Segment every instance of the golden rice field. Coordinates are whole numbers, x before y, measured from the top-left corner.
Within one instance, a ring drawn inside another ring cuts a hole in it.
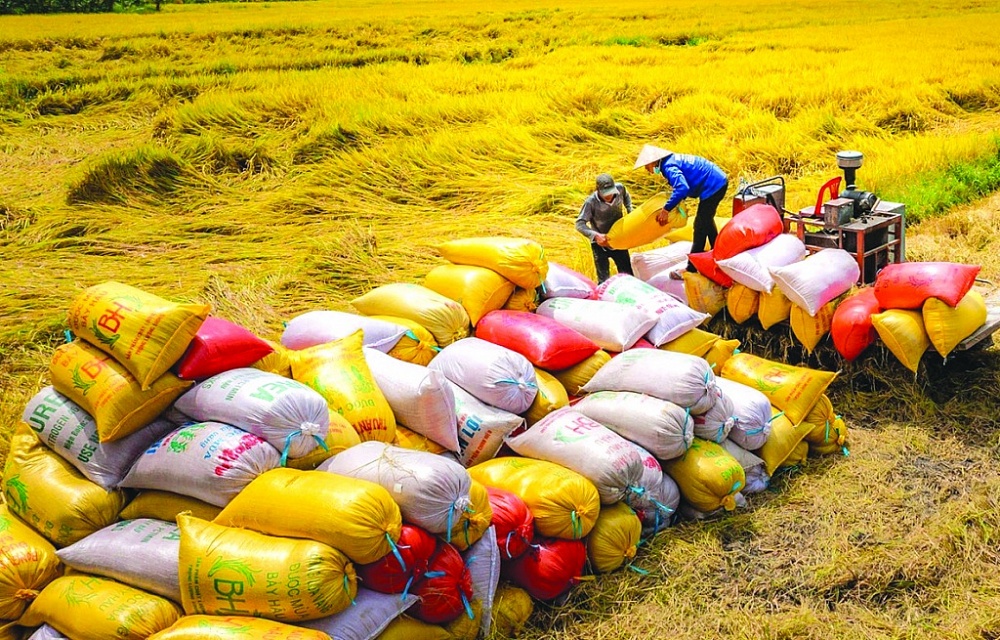
[[[113,277],[170,298],[209,301],[218,313],[273,339],[296,312],[323,307],[346,309],[350,299],[381,283],[418,280],[438,259],[433,246],[442,239],[491,234],[526,236],[542,241],[551,258],[592,274],[588,246],[571,224],[597,173],[610,170],[641,201],[661,188],[655,177],[629,170],[643,142],[711,157],[735,179],[786,175],[791,209],[812,203],[820,183],[837,174],[833,153],[849,147],[867,155],[858,182],[889,200],[925,199],[921,181],[998,157],[1000,145],[1000,6],[993,0],[843,0],[509,1],[325,1],[165,6],[161,14],[0,17],[0,433],[10,434],[26,401],[45,380],[49,353],[63,338],[65,307],[78,289]],[[928,368],[915,379],[882,353],[846,370],[831,395],[852,429],[850,457],[819,460],[774,480],[772,492],[754,498],[749,509],[706,523],[679,526],[644,547],[635,567],[584,585],[561,608],[539,608],[524,638],[1000,639],[1000,359],[993,348]],[[985,278],[1000,279],[1000,195],[991,195],[909,227],[909,258],[981,263]]]

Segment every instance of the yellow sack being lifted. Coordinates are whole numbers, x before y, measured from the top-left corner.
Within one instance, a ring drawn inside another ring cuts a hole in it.
[[[350,335],[338,340],[295,352],[292,362],[293,378],[311,387],[325,398],[330,408],[345,418],[352,426],[362,441],[374,440],[389,443],[394,439],[396,422],[394,415],[384,395],[375,382],[363,353],[363,332],[359,329]]]
[[[591,380],[600,368],[611,361],[611,356],[603,350],[599,350],[578,364],[563,370],[550,372],[563,386],[569,396],[575,396],[579,395],[581,388]]]
[[[272,347],[273,351],[256,362],[250,367],[291,379],[291,364],[288,349],[279,343],[268,340],[264,340],[268,345]]]
[[[835,373],[790,365],[769,360],[745,353],[739,353],[729,358],[723,366],[721,372],[722,377],[744,384],[760,391],[768,397],[772,404],[782,410],[793,424],[797,424],[803,420],[821,396],[836,377]]]
[[[430,332],[439,346],[444,347],[469,335],[470,320],[467,313],[462,305],[421,285],[402,283],[394,283],[378,287],[351,302],[352,306],[362,314],[367,316],[390,315],[408,319],[422,326]]]
[[[960,342],[971,335],[987,321],[987,310],[985,301],[979,292],[970,290],[962,299],[957,306],[953,308],[937,298],[929,298],[923,303],[922,312],[925,329],[932,345],[942,357],[947,357]]]
[[[536,367],[535,371],[537,388],[538,391],[532,404],[524,415],[529,426],[537,422],[556,409],[567,406],[569,401],[567,392],[560,381],[551,374]]]
[[[727,300],[726,289],[699,273],[695,273],[684,271],[682,275],[687,305],[694,310],[713,316],[720,312],[726,306]]]
[[[771,475],[789,459],[797,451],[801,452],[799,445],[803,443],[805,437],[815,426],[804,421],[793,424],[789,419],[787,415],[776,408],[772,408],[771,432],[763,447],[756,451],[756,455],[764,460],[767,474]]]
[[[182,604],[187,614],[244,615],[289,622],[312,620],[331,616],[351,606],[357,594],[357,581],[353,565],[343,553],[325,544],[311,540],[297,540],[266,535],[250,531],[222,526],[182,514],[178,519],[180,530],[179,570]]]
[[[633,510],[624,503],[620,502],[610,506],[603,506],[594,527],[586,538],[587,553],[593,573],[606,573],[616,570],[629,560],[635,557],[642,532],[642,522]]]
[[[376,315],[371,318],[394,323],[407,328],[406,332],[387,354],[403,361],[426,366],[440,350],[432,334],[420,324],[412,320],[396,316]]]
[[[62,568],[53,546],[46,540],[11,514],[5,505],[0,504],[0,620],[14,620],[20,617],[29,604],[46,585],[62,573]]]
[[[526,289],[518,287],[511,295],[502,308],[506,310],[533,312],[538,308],[538,294],[536,289]]]
[[[727,340],[719,339],[713,343],[709,350],[703,357],[709,364],[712,368],[713,372],[717,374],[722,370],[728,360],[733,356],[740,345],[740,341],[736,339]]]
[[[699,357],[705,357],[715,343],[721,339],[719,335],[696,328],[694,328],[683,334],[679,337],[659,347],[662,350],[670,351],[692,355]]]
[[[472,479],[470,487],[470,504],[466,511],[459,517],[452,528],[450,538],[451,544],[459,550],[464,551],[481,539],[492,523],[493,514],[488,492],[484,485]]]
[[[773,326],[790,318],[792,304],[779,287],[774,287],[770,293],[762,292],[759,299],[758,319],[764,329],[768,329]]]
[[[128,520],[148,518],[171,522],[176,522],[177,515],[184,513],[206,520],[212,520],[222,511],[221,507],[206,503],[196,498],[165,491],[151,490],[143,490],[122,509],[119,516],[121,520]]]
[[[757,314],[759,307],[760,293],[739,283],[734,283],[727,292],[727,308],[730,316],[737,324],[742,324]]]
[[[279,468],[266,472],[255,479],[228,504],[213,522],[224,526],[246,528],[270,535],[316,540],[342,551],[355,562],[366,565],[389,554],[399,537],[402,523],[399,507],[383,487],[375,483],[321,471],[301,471],[293,469]]]
[[[307,455],[297,458],[288,458],[286,467],[303,470],[312,470],[329,458],[361,442],[360,438],[352,425],[342,416],[332,409],[328,412],[330,417],[328,433],[324,441],[325,447],[317,446]]]
[[[183,617],[170,627],[149,637],[149,640],[204,640],[222,638],[229,640],[329,640],[330,636],[325,633],[270,620],[241,616],[224,616],[192,615]]]
[[[466,311],[473,326],[477,325],[481,317],[491,311],[501,309],[514,291],[515,285],[499,274],[487,268],[467,265],[448,264],[435,267],[425,277],[423,285],[429,289],[461,304]]]
[[[662,462],[663,469],[677,484],[684,499],[696,509],[707,513],[722,507],[729,511],[736,509],[735,494],[745,487],[745,472],[740,463],[719,444],[696,437],[687,451],[679,458]]]
[[[115,360],[87,343],[77,341],[60,346],[54,353],[50,365],[50,376],[54,388],[80,406],[95,419],[99,439],[102,443],[117,440],[133,433],[150,423],[173,403],[194,382],[182,380],[170,373],[165,373],[146,389],[142,390],[136,379]]]
[[[656,218],[668,200],[665,192],[660,192],[636,207],[613,224],[607,235],[607,240],[612,249],[630,249],[655,242],[674,230],[682,228],[687,224],[687,215],[678,207],[669,213],[667,223],[661,226]]]
[[[169,600],[111,580],[83,574],[76,574],[55,579],[47,586],[19,620],[21,626],[32,627],[47,624],[73,640],[143,640],[175,623],[180,617],[180,608]]]
[[[551,462],[519,457],[504,457],[487,461],[469,468],[470,477],[488,487],[493,487],[512,492],[524,501],[533,515],[536,529],[541,535],[566,539],[580,539],[587,535],[593,527],[600,511],[600,501],[596,486],[585,477],[571,470]]]
[[[11,440],[3,477],[3,491],[9,509],[58,547],[69,545],[98,530],[115,522],[125,502],[124,494],[119,490],[109,492],[85,478],[69,463],[42,444],[28,426],[22,423]]]
[[[512,638],[517,637],[533,613],[533,600],[526,590],[501,582],[495,594],[492,613],[492,623],[496,638]]]
[[[440,244],[437,248],[443,258],[455,264],[477,266],[486,268],[496,272],[523,289],[535,289],[543,283],[548,273],[548,261],[540,244],[532,240],[517,238],[493,237],[458,239]]]
[[[872,324],[882,341],[904,366],[915,374],[918,369],[920,361],[923,355],[932,344],[925,329],[921,311],[890,309],[871,316]]]
[[[174,303],[130,286],[112,281],[90,287],[77,295],[70,305],[67,322],[71,331],[102,351],[111,355],[134,376],[143,390],[147,389],[182,357],[210,310],[208,305]]]
[[[815,316],[810,316],[808,312],[797,305],[793,305],[790,312],[790,323],[793,334],[806,349],[807,353],[811,354],[825,335],[830,332],[833,317],[838,301],[834,300],[822,306],[817,312]]]

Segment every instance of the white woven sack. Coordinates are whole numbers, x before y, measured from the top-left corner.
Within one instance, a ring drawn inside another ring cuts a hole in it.
[[[441,372],[416,364],[403,361],[375,350],[366,348],[364,352],[366,360],[375,382],[382,392],[394,414],[397,422],[454,452],[459,452],[455,399],[452,385]]]
[[[176,523],[144,518],[119,522],[99,530],[73,544],[58,550],[57,555],[65,565],[81,572],[110,578],[133,587],[157,594],[179,603],[181,599],[178,570],[180,530]]]
[[[281,338],[281,344],[289,349],[300,350],[341,339],[354,333],[360,328],[363,332],[363,345],[384,352],[390,351],[408,330],[405,326],[382,320],[350,313],[328,310],[318,310],[304,313],[288,321]]]
[[[329,410],[326,400],[318,392],[304,384],[275,374],[252,368],[240,368],[221,373],[193,387],[176,400],[173,407],[196,422],[213,421],[231,425],[259,437],[281,452],[283,457],[304,457],[325,441],[329,427]]]
[[[630,305],[594,300],[582,300],[559,298],[544,301],[536,310],[537,314],[551,318],[568,327],[577,331],[608,351],[621,352],[630,348],[660,320],[657,315]]]
[[[860,270],[855,258],[849,253],[841,249],[828,248],[820,251],[799,262],[783,267],[769,269],[770,273],[779,288],[789,300],[813,316],[827,303],[851,289],[860,276]]]
[[[569,408],[563,408],[553,412],[521,433],[507,438],[507,443],[514,451],[523,456],[555,463],[571,469],[590,480],[597,488],[602,504],[611,504],[623,500],[630,494],[639,491],[643,468],[640,456],[634,445],[606,427]]]
[[[632,253],[630,259],[633,272],[636,277],[644,281],[649,281],[653,276],[669,270],[678,265],[686,263],[692,248],[692,241],[679,241],[658,249],[637,253]]]
[[[459,340],[445,347],[427,366],[443,373],[447,379],[459,386],[486,404],[517,414],[524,413],[531,405],[537,393],[537,383],[533,366],[524,356],[504,347],[474,337]]]
[[[120,486],[130,488],[163,490],[193,497],[216,506],[224,507],[257,476],[280,465],[280,453],[261,438],[232,426],[215,422],[201,422],[180,427],[151,445],[137,460]]]
[[[674,272],[681,274],[685,271],[685,264],[682,264],[673,269],[659,273],[652,277],[646,282],[660,291],[669,295],[684,305],[688,306],[688,300],[684,285],[684,281],[682,277],[671,277]]]
[[[326,633],[334,640],[372,640],[378,637],[387,626],[418,601],[418,597],[413,595],[385,594],[359,587],[355,598],[350,607],[339,613],[329,617],[308,621],[297,622],[296,626],[320,631]]]
[[[165,420],[158,420],[123,438],[112,442],[100,443],[95,420],[81,407],[49,386],[43,389],[28,401],[21,419],[32,428],[43,443],[70,463],[87,478],[107,490],[117,487],[141,453],[152,443],[173,430],[176,426]]]
[[[781,234],[766,244],[740,253],[732,257],[717,262],[720,269],[735,281],[755,291],[771,293],[775,283],[769,272],[769,268],[779,268],[800,261],[808,254],[804,244],[797,236],[789,234]]]
[[[671,478],[671,484],[665,484],[663,480],[665,475],[659,462],[651,453],[638,445],[634,445],[639,453],[643,463],[643,475],[640,484],[642,494],[635,493],[628,501],[629,505],[634,509],[642,522],[644,529],[661,530],[673,522],[676,509],[680,499],[679,490]]]
[[[481,602],[481,613],[480,618],[482,637],[488,637],[492,621],[492,610],[501,570],[501,561],[500,550],[497,543],[495,526],[490,526],[482,537],[461,554],[470,573],[473,589],[473,597]]]
[[[515,414],[487,405],[457,385],[451,383],[456,405],[457,427],[461,463],[467,468],[494,458],[508,435],[519,427],[525,424],[525,419]]]
[[[563,298],[585,299],[591,297],[595,290],[595,284],[580,274],[560,264],[553,262],[549,262],[548,272],[540,290],[542,299]]]
[[[625,391],[601,391],[586,396],[572,406],[574,410],[609,428],[625,438],[645,448],[660,460],[668,460],[682,456],[690,446],[693,440],[694,421],[689,411],[671,402],[644,394]]]
[[[427,452],[407,449],[375,441],[368,441],[351,447],[320,464],[319,470],[373,482],[384,487],[398,504],[404,520],[421,527],[432,533],[450,535],[452,528],[470,504],[471,478],[464,467],[448,458]]]
[[[30,635],[26,640],[70,640],[58,631],[47,624],[43,624]]]
[[[582,388],[583,393],[593,393],[599,391],[629,391],[650,395],[673,403],[681,407],[690,409],[692,414],[699,415],[710,411],[718,396],[715,376],[706,360],[691,355],[655,349],[632,349],[616,356],[598,370],[596,374]]]
[[[741,447],[731,440],[727,439],[721,445],[736,459],[744,470],[746,479],[745,486],[740,492],[744,494],[750,494],[763,492],[768,488],[770,478],[767,474],[764,460],[747,450]]]
[[[731,400],[734,408],[733,413],[736,419],[736,423],[728,435],[729,439],[742,448],[752,451],[759,449],[763,446],[770,434],[772,417],[770,401],[766,395],[756,389],[735,381],[718,377],[717,383],[722,393]]]
[[[736,425],[737,419],[733,402],[722,390],[718,377],[716,381],[718,394],[718,398],[710,410],[704,414],[694,416],[694,436],[714,442],[720,443],[727,438]]]
[[[654,314],[658,317],[657,323],[646,333],[646,338],[657,347],[669,342],[699,325],[711,316],[696,311],[679,302],[675,298],[632,276],[625,274],[617,274],[603,283],[598,289],[598,300],[631,305]]]

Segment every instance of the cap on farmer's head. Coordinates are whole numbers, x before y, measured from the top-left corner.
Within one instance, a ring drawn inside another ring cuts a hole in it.
[[[598,174],[596,181],[597,190],[600,196],[607,197],[617,193],[617,189],[613,177],[607,173]]]
[[[671,152],[667,150],[651,145],[644,145],[640,152],[633,168],[636,169],[660,160],[671,154]]]

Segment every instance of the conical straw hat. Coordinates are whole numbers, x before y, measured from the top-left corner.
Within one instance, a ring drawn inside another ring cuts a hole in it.
[[[667,150],[648,144],[643,146],[637,159],[633,169],[637,169],[650,163],[655,162],[671,154],[671,152]]]

